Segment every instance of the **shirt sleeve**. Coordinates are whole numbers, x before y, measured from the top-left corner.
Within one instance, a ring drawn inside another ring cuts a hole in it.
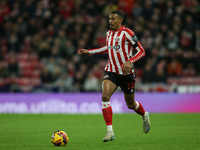
[[[108,52],[107,46],[103,46],[103,47],[95,49],[91,49],[87,51],[89,51],[89,54],[102,54]]]
[[[130,62],[133,63],[135,62],[144,56],[145,56],[145,51],[143,47],[139,41],[138,41],[137,37],[134,32],[130,30],[129,32],[129,29],[127,33],[126,31],[126,36],[128,41],[133,45],[133,47],[137,52],[134,56],[129,59]]]

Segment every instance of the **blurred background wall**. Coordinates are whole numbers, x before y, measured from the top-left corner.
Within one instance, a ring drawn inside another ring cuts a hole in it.
[[[24,93],[22,94],[1,94],[0,103],[0,114],[3,113],[36,114],[94,114],[98,114],[102,113],[101,98],[101,93],[58,93],[36,94]],[[200,99],[199,101],[200,94],[184,94],[170,93],[172,94],[166,93],[136,93],[135,97],[136,97],[137,101],[141,102],[145,109],[146,110],[151,113],[200,113]],[[133,110],[128,109],[124,100],[123,101],[124,96],[122,93],[118,92],[111,97],[111,101],[112,109],[114,113],[133,113]]]
[[[84,48],[88,49],[93,48],[97,48],[105,45],[105,34],[109,28],[108,25],[108,16],[111,11],[117,9],[123,11],[125,14],[123,25],[133,30],[142,44],[146,52],[146,56],[135,63],[136,75],[136,92],[166,92],[189,93],[200,93],[200,0],[99,0],[4,0],[0,0],[0,92],[42,93],[47,92],[101,92],[101,82],[104,75],[104,70],[107,60],[107,55],[103,55],[81,56],[77,55],[78,49]]]

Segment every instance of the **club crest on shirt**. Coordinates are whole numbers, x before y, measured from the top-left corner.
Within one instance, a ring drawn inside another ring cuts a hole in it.
[[[116,37],[115,40],[117,42],[121,39],[118,37]]]

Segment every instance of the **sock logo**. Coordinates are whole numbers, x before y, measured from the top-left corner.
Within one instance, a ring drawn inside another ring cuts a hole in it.
[[[109,102],[108,104],[103,103],[102,106],[102,108],[107,108],[111,106]]]

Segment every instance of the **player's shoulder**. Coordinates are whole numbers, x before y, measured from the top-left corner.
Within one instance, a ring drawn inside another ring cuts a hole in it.
[[[124,26],[122,26],[122,30],[125,32],[127,32],[127,33],[132,35],[135,34],[134,31],[131,30],[131,29]]]

